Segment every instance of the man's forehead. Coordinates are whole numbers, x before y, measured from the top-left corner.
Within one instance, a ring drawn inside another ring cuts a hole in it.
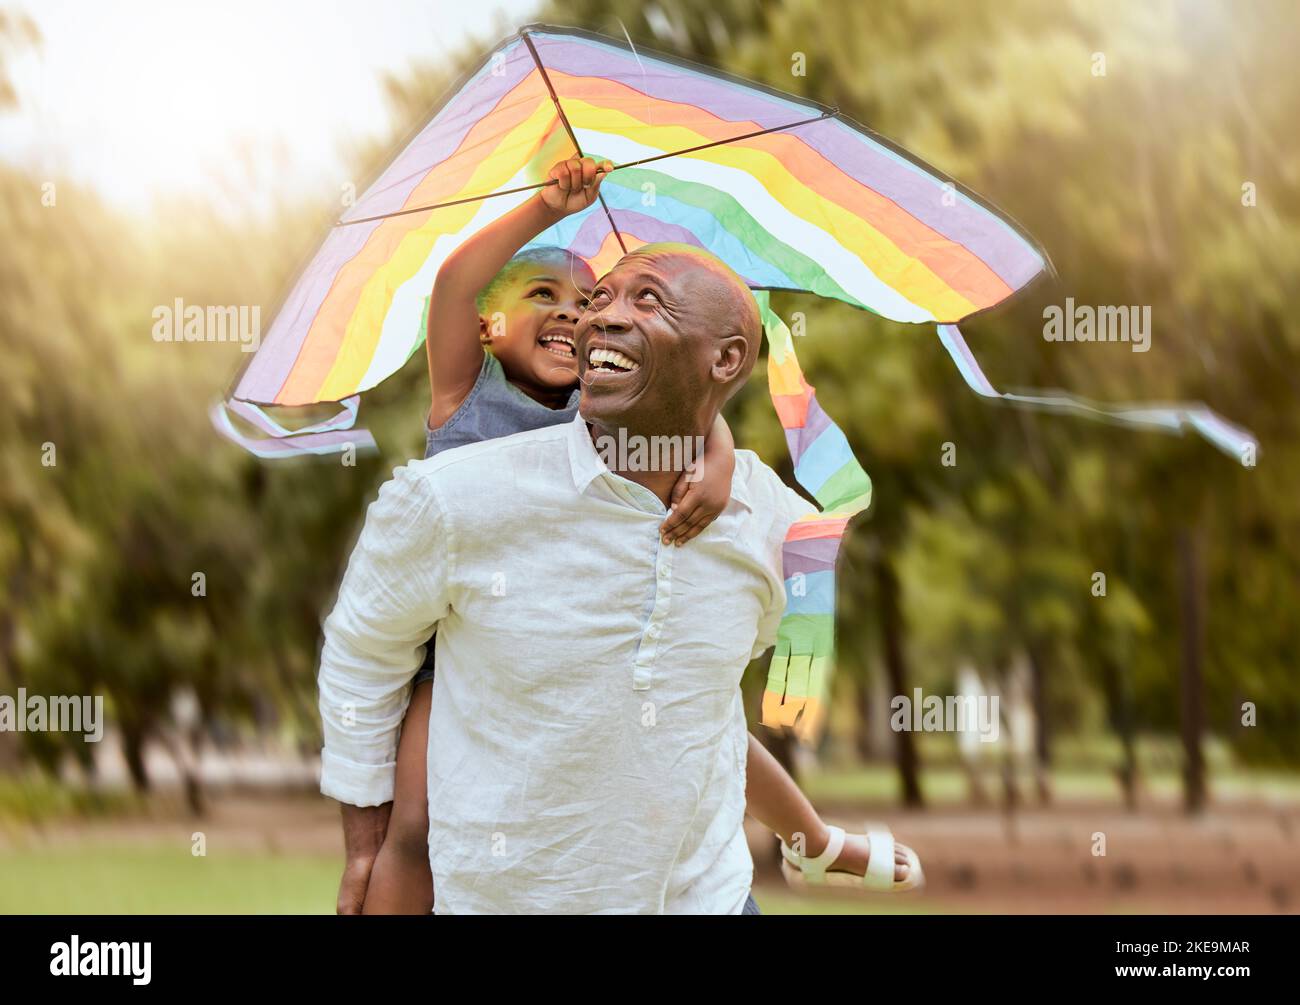
[[[652,276],[659,278],[663,277],[662,259],[652,259],[646,256],[638,256],[634,253],[630,253],[619,260],[602,276],[601,280],[623,277]]]
[[[716,276],[717,270],[707,258],[684,251],[671,250],[651,253],[631,252],[624,256],[602,277],[601,281],[617,278],[654,278],[664,282],[673,282],[700,276],[703,271]]]
[[[735,308],[749,316],[750,324],[746,328],[757,328],[760,322],[756,303],[747,284],[723,262],[706,251],[691,245],[672,243],[644,246],[626,254],[600,279],[600,284],[610,281],[636,281],[652,278],[665,287],[685,295],[680,307],[708,311]]]

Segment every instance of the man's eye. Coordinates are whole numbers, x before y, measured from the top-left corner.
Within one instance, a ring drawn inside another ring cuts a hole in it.
[[[649,297],[653,298],[654,302],[660,302],[660,298],[655,290],[648,288],[641,291],[639,295],[640,298],[644,298]]]
[[[608,299],[609,296],[606,290],[601,289],[594,292],[588,303],[589,305],[594,303],[599,300]]]

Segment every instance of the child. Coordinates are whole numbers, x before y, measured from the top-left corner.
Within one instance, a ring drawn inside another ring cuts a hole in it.
[[[584,261],[558,248],[518,250],[563,217],[590,207],[611,164],[575,159],[557,164],[548,175],[557,182],[476,234],[445,260],[436,279],[429,307],[427,347],[432,403],[427,423],[427,457],[445,449],[574,419],[578,403],[578,366],[572,334],[596,279]],[[430,913],[434,899],[427,844],[428,828],[426,758],[434,647],[430,639],[423,668],[417,675],[398,745],[394,802],[384,842],[373,866],[364,902],[364,913]],[[807,864],[810,879],[832,865],[831,875],[847,882],[866,873],[870,848],[868,838],[827,827],[778,762],[750,735],[746,794],[750,813],[806,855],[787,852],[787,868]],[[707,438],[698,471],[681,474],[671,495],[672,508],[660,529],[664,545],[684,545],[722,513],[730,497],[735,445],[721,417]],[[902,845],[888,856],[886,841],[881,853],[893,859],[893,884],[920,870]],[[751,901],[745,913],[758,913]]]

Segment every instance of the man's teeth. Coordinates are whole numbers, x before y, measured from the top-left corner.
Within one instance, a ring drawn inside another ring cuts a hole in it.
[[[571,358],[576,354],[573,338],[562,334],[550,334],[538,339],[541,345],[553,354],[567,358]]]
[[[623,354],[615,350],[603,348],[592,348],[589,353],[589,366],[596,369],[613,370],[624,372],[630,372],[640,368],[638,364]]]

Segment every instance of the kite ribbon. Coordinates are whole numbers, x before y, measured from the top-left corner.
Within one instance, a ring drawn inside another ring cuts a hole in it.
[[[787,609],[779,626],[763,699],[761,722],[770,727],[791,726],[800,742],[811,745],[821,734],[825,721],[834,664],[835,564],[843,534],[851,517],[865,509],[871,501],[871,481],[853,454],[843,433],[819,406],[813,387],[806,382],[794,352],[792,335],[782,320],[771,310],[767,291],[755,291],[769,348],[768,369],[769,392],[785,433],[797,480],[823,508],[793,523],[782,548]]]
[[[257,456],[265,458],[279,458],[296,455],[341,453],[350,447],[356,450],[370,450],[375,448],[375,442],[368,430],[354,428],[359,406],[359,394],[340,401],[341,410],[330,418],[297,430],[290,430],[274,420],[261,407],[236,399],[216,403],[210,412],[214,425],[220,433]],[[262,432],[264,436],[251,436],[239,431],[231,420],[232,413]]]
[[[1190,426],[1214,445],[1246,466],[1254,466],[1258,453],[1258,442],[1248,431],[1229,423],[1209,408],[1200,404],[1178,404],[1163,406],[1135,405],[1118,406],[1093,403],[1081,398],[1059,392],[1041,392],[1030,395],[1001,392],[994,388],[983,372],[956,325],[938,325],[939,337],[970,388],[982,396],[1002,399],[1011,402],[1109,420],[1127,426],[1158,429],[1178,434]]]

